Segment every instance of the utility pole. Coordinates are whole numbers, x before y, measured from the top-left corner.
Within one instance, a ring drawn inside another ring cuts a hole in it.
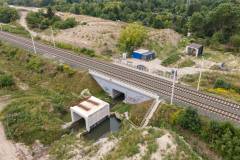
[[[173,79],[172,91],[171,96],[171,106],[173,103],[174,95],[175,83],[176,79],[177,71],[175,68],[174,70],[173,74],[174,72]]]
[[[35,44],[32,34],[30,32],[30,34],[32,41],[34,52],[36,54],[37,54]]]
[[[187,6],[189,7],[191,4],[191,0],[187,0]]]
[[[198,82],[197,91],[199,91],[200,87],[201,79],[202,75],[203,63],[204,59],[202,58],[201,66],[200,71]]]
[[[55,42],[53,30],[52,26],[51,28],[51,32],[52,40],[54,47],[56,47]]]

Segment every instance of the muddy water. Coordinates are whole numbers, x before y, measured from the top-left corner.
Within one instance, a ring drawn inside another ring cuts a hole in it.
[[[88,140],[93,140],[93,141],[97,140],[101,138],[107,137],[110,133],[117,132],[120,128],[121,122],[114,116],[109,116],[111,117],[104,120],[104,121],[99,124],[94,128],[92,128],[90,132],[85,134],[84,137],[85,138]],[[84,131],[85,127],[85,123],[83,119],[77,123],[75,124],[73,129],[72,131],[76,132],[80,132]]]

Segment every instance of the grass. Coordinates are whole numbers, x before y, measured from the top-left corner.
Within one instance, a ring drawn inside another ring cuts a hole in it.
[[[121,114],[126,113],[124,112],[128,112],[129,114],[130,119],[135,125],[140,126],[141,123],[144,117],[151,105],[153,101],[151,100],[138,104],[131,105],[129,104],[123,103],[119,103],[115,105],[112,109],[112,112],[117,112]]]
[[[168,66],[172,64],[174,64],[181,59],[181,56],[177,53],[175,53],[170,55],[165,59],[163,60],[161,64],[164,66]]]
[[[144,117],[148,110],[151,106],[153,102],[154,101],[151,100],[138,104],[132,106],[129,112],[130,119],[135,125],[140,126],[141,123]]]
[[[75,52],[79,54],[83,54],[90,57],[96,57],[95,51],[90,49],[85,48],[81,48],[73,46],[73,45],[60,42],[57,42],[56,45],[58,47],[64,49],[70,50]]]
[[[121,114],[126,113],[124,112],[129,112],[131,107],[132,106],[128,104],[121,102],[123,103],[119,103],[112,108],[112,112],[117,112]]]
[[[149,150],[146,156],[145,157],[149,156],[150,155],[157,150],[158,146],[155,141],[156,139],[157,138],[162,136],[163,135],[163,131],[159,129],[149,128],[151,129],[133,129],[125,120],[122,124],[122,127],[116,137],[119,139],[119,143],[117,145],[114,149],[114,150],[104,157],[104,160],[120,159],[124,159],[126,157],[131,157],[139,153],[140,152],[139,147],[139,145],[143,145],[147,147]],[[149,134],[145,135],[141,134],[145,131]]]
[[[7,32],[16,34],[26,37],[30,37],[29,33],[26,29],[25,31],[25,28],[20,25],[16,23],[11,23],[13,24],[2,24],[2,30]]]
[[[187,59],[186,59],[178,64],[178,67],[181,68],[187,67],[191,67],[195,65],[195,62],[189,58]]]
[[[75,145],[74,147],[76,140],[77,142],[77,139],[75,135],[65,135],[64,137],[59,140],[54,142],[51,147],[49,152],[52,158],[53,157],[55,158],[53,159],[66,160],[70,159],[73,155],[70,153],[75,149]]]
[[[70,121],[69,107],[79,101],[79,96],[82,90],[88,88],[93,95],[102,93],[102,90],[87,72],[79,72],[68,66],[62,67],[61,65],[55,64],[50,61],[31,54],[25,51],[4,43],[0,43],[0,69],[5,73],[12,76],[16,83],[16,87],[4,88],[0,89],[0,95],[10,94],[13,98],[14,101],[4,110],[1,116],[8,138],[9,138],[18,142],[22,142],[29,145],[38,139],[44,144],[51,144],[62,136],[66,131],[61,128],[61,125]],[[25,91],[21,90],[18,86],[19,81],[29,86],[29,89]]]
[[[239,88],[240,86],[240,81],[239,83],[240,75],[240,74],[234,73],[229,73],[211,72],[204,72],[202,75],[201,85],[201,89],[207,92],[222,96],[229,98],[236,101],[240,102],[240,94],[235,91],[231,89],[214,89],[214,85],[217,79],[222,79],[227,82],[234,86]],[[181,81],[188,84],[193,86],[197,86],[198,78],[199,75],[197,74],[193,75],[187,75],[182,78]]]

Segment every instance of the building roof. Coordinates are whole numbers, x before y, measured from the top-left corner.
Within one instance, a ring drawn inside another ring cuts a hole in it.
[[[138,53],[143,55],[147,55],[152,54],[154,53],[148,50],[143,49],[139,49],[139,50],[134,51],[134,53]]]
[[[199,44],[193,43],[189,45],[188,46],[188,47],[193,48],[197,48],[198,49],[204,46]]]
[[[82,117],[86,117],[91,115],[92,114],[93,114],[98,111],[107,106],[108,108],[109,104],[93,96],[90,97],[86,100],[81,102],[77,105],[73,107],[71,107],[71,110],[73,110],[77,113],[81,115]]]

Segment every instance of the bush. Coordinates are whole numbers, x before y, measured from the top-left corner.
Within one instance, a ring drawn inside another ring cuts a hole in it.
[[[196,133],[200,131],[201,127],[201,121],[199,116],[197,112],[197,111],[194,110],[190,108],[187,109],[183,112],[180,115],[177,121],[177,125],[178,123],[182,128],[192,130],[190,131],[196,132]]]
[[[219,88],[230,89],[231,88],[231,84],[226,82],[222,79],[218,79],[215,81],[214,88]]]
[[[44,64],[42,60],[40,58],[34,57],[32,58],[31,58],[27,64],[27,66],[26,67],[31,70],[35,71],[39,73],[43,72],[43,68],[42,68]]]
[[[61,29],[66,29],[75,27],[77,24],[76,20],[74,19],[76,18],[68,18],[64,21],[57,21],[54,25],[54,27]]]
[[[240,35],[232,35],[234,36],[230,37],[230,43],[233,47],[240,48]]]
[[[70,76],[72,76],[77,72],[68,65],[64,64],[65,65],[60,65],[56,68],[60,71],[66,73]]]
[[[9,23],[14,21],[18,19],[19,17],[17,10],[13,8],[7,7],[0,7],[0,22],[3,23]]]
[[[181,57],[179,54],[173,54],[171,55],[164,60],[163,60],[161,64],[164,66],[167,66],[175,63],[182,58]]]
[[[48,8],[47,13],[45,13],[42,11],[36,12],[32,12],[28,13],[27,17],[26,18],[28,24],[30,28],[37,28],[43,30],[49,28],[49,26],[54,26],[55,28],[62,29],[72,28],[77,25],[75,18],[67,18],[67,19],[63,21],[60,17],[55,15],[55,13],[51,10],[53,9]]]
[[[10,75],[2,74],[4,75],[0,75],[0,88],[9,87],[13,85],[14,85],[14,81],[12,76]]]

